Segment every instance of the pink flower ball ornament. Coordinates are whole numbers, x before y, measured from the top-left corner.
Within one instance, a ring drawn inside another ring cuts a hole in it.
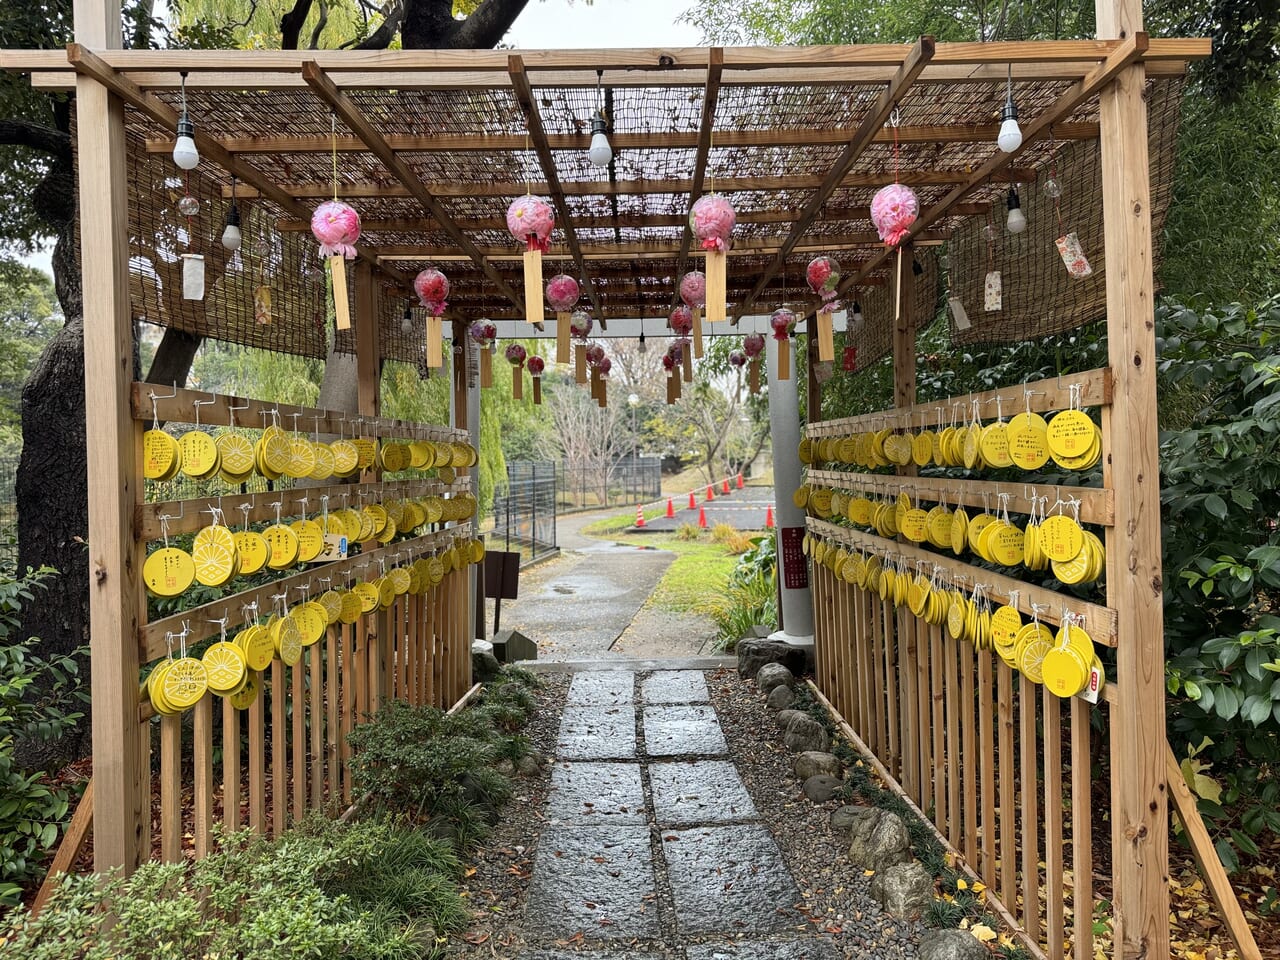
[[[468,334],[472,340],[482,347],[487,347],[495,341],[497,332],[496,325],[489,321],[482,320],[474,322],[469,328]]]
[[[770,318],[770,325],[773,332],[774,339],[781,342],[788,340],[797,322],[797,318],[793,311],[784,307],[774,311]]]
[[[511,343],[505,349],[505,357],[509,363],[515,366],[520,366],[524,364],[527,357],[527,352],[525,347],[518,343]]]
[[[597,367],[605,357],[605,351],[604,347],[597,343],[592,343],[587,345],[585,352],[586,360],[590,366]]]
[[[607,379],[612,366],[612,360],[607,355],[601,357],[596,366],[599,376],[603,379]]]
[[[728,361],[732,367],[740,368],[746,365],[748,361],[747,355],[742,350],[732,350],[729,355]]]
[[[432,266],[419,272],[414,280],[414,288],[422,304],[433,317],[441,316],[447,307],[447,299],[450,289],[450,284],[446,276],[440,271]]]
[[[667,350],[666,358],[671,359],[674,364],[678,364],[682,362],[683,358],[683,345],[684,341],[679,338],[675,338],[669,344]]]
[[[506,216],[507,226],[514,239],[527,243],[527,250],[538,250],[545,253],[549,247],[550,235],[554,226],[554,213],[550,203],[540,198],[527,195],[516,199],[509,207]]]
[[[871,218],[881,239],[889,246],[896,246],[904,240],[919,214],[919,204],[917,196],[911,188],[895,182],[882,188],[874,195],[871,205]]]
[[[669,372],[673,370],[677,362],[677,361],[670,352],[669,352],[662,357],[662,364],[665,370]]]
[[[730,238],[736,223],[736,213],[731,203],[723,196],[715,194],[703,195],[693,206],[690,213],[690,226],[702,250],[726,253],[730,246]]]
[[[669,326],[678,337],[685,337],[691,333],[693,324],[692,312],[689,306],[682,305],[675,308],[669,316]]]
[[[765,348],[766,342],[763,334],[757,333],[752,333],[744,336],[743,346],[743,350],[748,359],[754,360],[762,354]]]
[[[681,280],[679,286],[679,293],[684,303],[691,308],[700,308],[706,305],[706,278],[704,273],[700,271],[693,271],[686,274]]]
[[[545,367],[545,359],[539,355],[535,354],[527,358],[527,368],[532,377],[539,377],[543,374]]]
[[[557,312],[566,312],[571,311],[578,300],[580,295],[579,283],[572,277],[564,274],[558,274],[549,280],[546,287],[546,294],[547,300],[553,310]]]
[[[593,321],[589,313],[584,310],[575,310],[570,317],[570,332],[574,339],[585,341],[589,335],[593,327]]]
[[[331,200],[323,203],[312,213],[311,226],[313,234],[320,245],[319,254],[323,257],[341,255],[348,259],[356,257],[355,245],[360,237],[361,227],[359,215],[353,207],[341,201]]]

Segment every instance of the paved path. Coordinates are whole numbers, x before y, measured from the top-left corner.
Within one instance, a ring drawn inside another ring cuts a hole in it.
[[[767,506],[774,502],[773,487],[748,487],[741,490],[733,489],[729,496],[717,492],[715,501],[704,501],[705,489],[696,497],[700,508],[705,510],[708,527],[721,523],[726,523],[741,531],[761,531],[765,529],[766,513]],[[687,523],[697,524],[699,517],[699,509],[689,509],[687,496],[673,499],[676,514],[674,518],[661,517],[648,521],[644,530],[660,532],[675,530]]]
[[[839,960],[835,945],[816,934],[800,939],[794,931],[805,919],[793,908],[801,897],[776,844],[761,821],[732,760],[700,670],[666,670],[643,674],[620,671],[575,673],[564,710],[545,817],[548,825],[540,839],[526,903],[525,924],[528,942],[537,945],[516,960],[624,960],[638,941],[684,960]],[[584,939],[597,952],[560,949],[555,944]]]

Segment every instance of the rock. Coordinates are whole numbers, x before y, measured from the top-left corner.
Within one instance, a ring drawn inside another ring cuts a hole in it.
[[[794,752],[816,751],[825,752],[830,749],[830,738],[825,728],[820,723],[806,715],[802,714],[791,722],[787,727],[784,734],[784,743],[788,749]]]
[[[515,766],[516,772],[523,776],[536,776],[542,771],[542,758],[538,755],[536,751],[530,751],[517,762]]]
[[[776,712],[783,710],[791,705],[795,700],[795,696],[793,691],[790,686],[784,684],[774,688],[768,696],[766,704],[769,709]]]
[[[808,718],[808,714],[803,711],[795,709],[782,709],[777,713],[775,718],[779,726],[784,732],[788,729],[792,722],[800,718]]]
[[[855,818],[850,827],[850,845],[848,849],[848,856],[855,867],[881,872],[894,865],[911,860],[910,839],[906,826],[898,816],[890,812],[876,808],[865,808],[868,812]]]
[[[796,676],[812,672],[813,668],[814,649],[812,645],[800,646],[777,640],[761,639],[747,639],[739,642],[737,649],[739,674],[745,678],[754,679],[762,666],[769,663],[778,663],[786,667]]]
[[[478,649],[473,646],[472,655],[472,666],[473,682],[487,683],[497,678],[501,671],[501,664],[492,651],[492,644],[486,644],[489,649]]]
[[[786,667],[777,663],[766,663],[758,670],[755,679],[758,689],[765,694],[770,694],[773,690],[782,685],[794,687],[796,682],[794,674]]]
[[[874,813],[874,808],[855,805],[841,806],[833,811],[830,817],[831,827],[838,833],[847,833],[851,831],[857,822]]]
[[[803,781],[817,774],[825,774],[838,777],[841,771],[841,763],[835,756],[829,753],[814,751],[806,751],[797,756],[794,763],[794,772],[796,777]]]
[[[843,785],[843,781],[837,777],[826,774],[816,774],[804,780],[803,791],[806,797],[817,804],[832,800]]]
[[[516,765],[509,759],[504,758],[496,763],[494,767],[497,772],[505,776],[510,777],[514,776],[516,772]]]
[[[892,865],[882,872],[877,872],[871,881],[870,892],[881,904],[885,912],[895,917],[910,919],[918,918],[927,910],[934,897],[934,879],[918,861]]]
[[[921,935],[918,951],[919,960],[990,960],[990,952],[968,931],[956,929],[929,929]]]

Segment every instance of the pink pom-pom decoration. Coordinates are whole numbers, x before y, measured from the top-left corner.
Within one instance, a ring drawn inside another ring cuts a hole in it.
[[[669,343],[667,350],[667,357],[671,359],[675,363],[680,363],[683,358],[683,346],[684,340],[676,338]]]
[[[793,311],[786,308],[781,308],[773,312],[770,318],[770,324],[775,340],[780,341],[786,341],[790,336],[795,326],[797,318]]]
[[[728,360],[731,366],[738,368],[745,366],[748,361],[748,357],[743,351],[737,350],[732,350],[729,355]]]
[[[703,250],[726,253],[730,246],[730,238],[736,222],[736,213],[731,203],[720,194],[705,195],[695,202],[690,213],[690,225],[693,233]]]
[[[434,318],[442,315],[447,306],[447,299],[450,289],[450,284],[446,276],[436,268],[430,267],[419,272],[414,281],[414,288],[422,304]]]
[[[546,294],[547,300],[553,310],[557,312],[566,312],[572,310],[579,298],[580,292],[579,284],[573,277],[563,274],[558,274],[549,280],[546,287]]]
[[[598,366],[605,357],[605,349],[599,343],[592,343],[587,345],[585,352],[586,362],[593,367]]]
[[[881,239],[889,246],[896,246],[906,237],[910,227],[917,219],[919,212],[919,203],[914,191],[902,184],[894,183],[881,188],[874,196],[871,205],[871,218]]]
[[[545,359],[537,354],[527,357],[527,368],[532,377],[539,377],[543,374],[545,367]]]
[[[607,378],[612,366],[612,360],[607,356],[603,356],[596,366],[599,374],[601,378]]]
[[[669,326],[678,337],[688,336],[691,332],[693,324],[692,312],[689,306],[682,305],[675,308],[669,316]]]
[[[823,304],[820,313],[833,313],[841,307],[836,297],[836,290],[841,277],[839,266],[833,259],[824,256],[813,259],[808,265],[806,271],[806,278],[811,291],[822,298]]]
[[[662,357],[662,364],[665,370],[669,372],[674,369],[678,361],[677,362],[676,358],[669,352]]]
[[[693,271],[686,274],[681,280],[679,286],[679,293],[684,303],[691,308],[700,308],[706,305],[706,275],[700,271]]]
[[[589,313],[584,310],[577,310],[572,313],[570,320],[570,330],[571,334],[575,339],[584,340],[588,337],[593,327],[593,321]]]
[[[311,221],[311,227],[313,234],[320,245],[319,254],[323,256],[341,255],[348,259],[356,257],[355,245],[360,237],[361,228],[359,215],[353,207],[341,201],[331,200],[323,203],[314,211]]]
[[[480,320],[472,324],[468,331],[470,338],[480,346],[487,347],[495,341],[497,332],[496,325],[489,321]]]
[[[554,224],[554,213],[551,205],[539,197],[523,196],[512,202],[507,211],[506,219],[509,231],[516,240],[526,242],[528,250],[538,250],[546,253],[549,247],[549,240]]]
[[[757,333],[745,335],[743,343],[743,349],[748,359],[755,359],[764,351],[766,343],[763,334]]]
[[[505,358],[513,365],[518,366],[523,365],[527,357],[527,352],[525,347],[518,343],[510,343],[505,350]]]

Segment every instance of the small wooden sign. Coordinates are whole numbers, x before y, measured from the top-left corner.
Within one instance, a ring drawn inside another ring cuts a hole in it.
[[[330,269],[335,308],[336,326],[338,330],[346,330],[351,328],[351,323],[347,284],[346,265],[345,258],[341,255],[335,255],[328,258]]]

